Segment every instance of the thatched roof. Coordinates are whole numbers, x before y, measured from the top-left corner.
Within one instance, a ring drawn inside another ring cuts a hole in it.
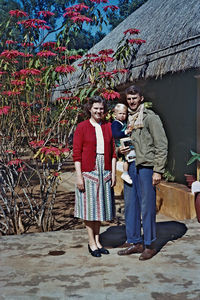
[[[97,53],[103,49],[111,49],[116,50],[118,43],[124,35],[123,32],[130,28],[136,28],[140,30],[139,38],[146,40],[146,43],[141,45],[136,58],[132,63],[131,70],[131,80],[136,80],[142,78],[156,77],[157,78],[169,72],[177,72],[200,67],[200,0],[149,0],[122,22],[113,30],[108,34],[98,43],[94,47],[90,49],[89,53]],[[74,81],[77,75],[74,76]]]
[[[148,66],[144,75],[146,77],[156,77],[161,76],[169,72],[174,72],[200,67],[200,0],[169,0],[165,1],[157,0],[149,0],[121,23],[101,41],[92,48],[89,52],[97,52],[104,48],[111,48],[115,50],[118,43],[123,36],[123,32],[129,28],[136,28],[140,30],[140,34],[139,37],[146,40],[146,43],[142,45],[137,54],[137,59],[133,62],[133,67],[139,65],[138,67],[132,69],[133,78],[137,79],[140,76],[141,66],[146,64],[149,60]]]

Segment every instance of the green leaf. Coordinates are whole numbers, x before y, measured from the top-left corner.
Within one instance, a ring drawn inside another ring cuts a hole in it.
[[[99,88],[95,88],[95,90],[94,88],[90,95],[90,97],[93,97],[96,92],[97,92]]]
[[[54,70],[52,73],[52,79],[54,82],[57,74]]]
[[[35,67],[38,68],[40,65],[40,60],[38,58],[35,63]]]
[[[196,155],[198,154],[193,151],[191,149],[190,152],[192,155]]]
[[[82,100],[82,98],[84,98],[86,90],[87,92],[87,87],[85,88],[83,88],[80,93],[79,98],[80,96],[80,100]]]
[[[199,160],[196,156],[192,156],[194,157],[191,157],[187,163],[187,165],[189,165],[193,163],[194,161]]]
[[[5,30],[6,29],[8,28],[10,24],[10,20],[8,20],[5,26]]]

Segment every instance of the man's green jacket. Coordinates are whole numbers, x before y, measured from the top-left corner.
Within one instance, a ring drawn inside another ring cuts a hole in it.
[[[136,155],[136,166],[140,165],[145,166],[153,167],[153,172],[164,173],[168,150],[168,143],[166,135],[161,121],[158,115],[157,115],[151,110],[144,108],[143,117],[143,123],[144,127],[142,128],[136,129],[132,131],[131,137],[133,141],[135,147]]]

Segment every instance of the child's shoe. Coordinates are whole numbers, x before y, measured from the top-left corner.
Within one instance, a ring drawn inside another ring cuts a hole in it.
[[[132,184],[132,180],[130,176],[128,175],[130,174],[125,173],[124,172],[121,176],[122,179],[129,184]]]

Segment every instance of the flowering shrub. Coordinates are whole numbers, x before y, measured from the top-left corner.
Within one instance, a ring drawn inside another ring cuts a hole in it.
[[[18,10],[9,11],[10,17],[4,29],[4,35],[9,36],[9,31],[10,26],[16,27],[20,34],[16,40],[7,39],[4,43],[3,50],[0,54],[0,137],[1,141],[0,152],[0,230],[1,234],[16,234],[26,232],[31,225],[35,224],[39,230],[49,230],[53,228],[54,218],[52,210],[54,205],[61,172],[67,160],[70,159],[72,150],[70,141],[72,133],[79,119],[83,117],[82,107],[89,97],[96,93],[100,94],[109,101],[117,100],[121,95],[113,89],[119,78],[128,72],[124,64],[128,57],[135,45],[140,46],[144,41],[137,39],[133,42],[130,38],[123,38],[122,43],[126,43],[126,58],[123,49],[119,49],[115,52],[111,49],[106,49],[99,52],[83,56],[82,60],[76,67],[70,63],[82,58],[79,51],[70,51],[67,47],[70,36],[70,32],[80,30],[83,22],[98,24],[98,19],[92,10],[89,17],[90,8],[83,3],[66,8],[63,14],[65,24],[58,34],[56,41],[45,41],[45,32],[51,31],[47,20],[54,17],[54,13],[47,11],[38,11],[38,19],[31,19],[26,12]],[[70,77],[79,67],[81,71],[80,81],[87,77],[88,83],[85,87],[80,87],[70,90]],[[62,95],[52,101],[53,91],[64,83],[67,87],[62,90]],[[135,29],[130,29],[125,32],[125,36],[140,33]],[[89,0],[96,5],[100,3],[108,3],[108,0]],[[109,70],[109,63],[116,60],[116,69]],[[116,6],[105,6],[105,9],[117,10]],[[87,11],[87,16],[83,15],[83,11]]]

